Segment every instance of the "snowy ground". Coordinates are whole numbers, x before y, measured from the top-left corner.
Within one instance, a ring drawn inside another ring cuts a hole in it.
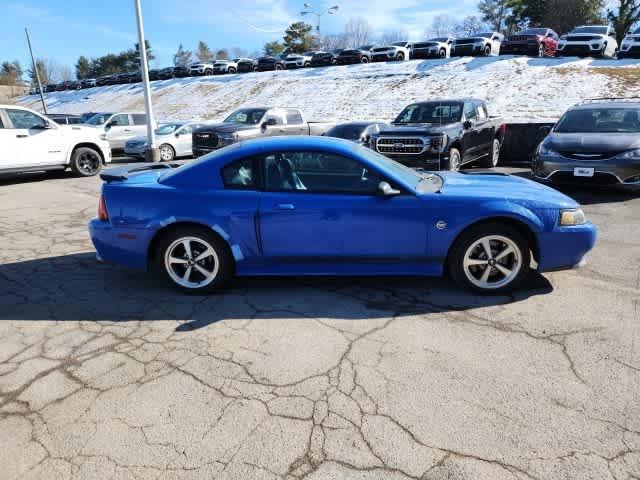
[[[221,119],[236,108],[252,105],[299,107],[313,120],[347,120],[372,119],[391,120],[407,103],[419,100],[471,96],[488,100],[492,115],[500,115],[509,121],[542,121],[555,120],[570,106],[586,98],[616,95],[640,95],[640,60],[611,60],[567,58],[542,59],[510,56],[483,58],[459,58],[318,68],[300,70],[177,79],[152,82],[154,107],[158,119]],[[49,112],[76,113],[94,111],[144,110],[140,84],[91,88],[87,90],[46,93]],[[19,98],[19,104],[39,109],[39,96]]]

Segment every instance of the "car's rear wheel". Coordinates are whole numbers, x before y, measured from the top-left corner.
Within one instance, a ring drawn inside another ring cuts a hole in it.
[[[399,52],[395,57],[397,61],[403,61],[405,57],[405,56],[403,52]]]
[[[481,166],[488,168],[492,168],[497,166],[499,161],[500,152],[501,144],[500,139],[494,138],[492,142],[491,148],[487,156],[483,158],[481,162]]]
[[[275,70],[281,70],[284,68],[280,65],[275,65]]]
[[[451,148],[450,151],[448,160],[444,166],[444,170],[455,171],[459,171],[461,164],[461,156],[460,151],[456,148]]]
[[[365,56],[362,56],[361,61],[361,63],[369,63],[369,59]]]
[[[172,161],[175,157],[175,151],[171,145],[166,144],[162,144],[159,148],[159,153],[161,161]]]
[[[448,270],[455,282],[464,288],[483,293],[505,293],[517,288],[530,273],[530,247],[526,240],[518,230],[510,226],[496,223],[486,223],[471,228],[462,234],[456,241],[450,253],[448,260]]]
[[[484,48],[483,52],[484,56],[490,56],[491,54],[491,47],[490,45],[486,45]]]
[[[95,149],[88,147],[79,147],[74,150],[71,156],[70,166],[75,175],[86,177],[94,176],[99,173],[102,168],[102,159],[99,153]]]
[[[228,73],[233,74],[237,73],[236,72],[236,68],[232,67],[231,66],[228,70]]]
[[[162,272],[171,285],[184,292],[199,294],[212,292],[225,286],[233,275],[234,267],[233,258],[226,244],[212,232],[204,228],[186,227],[171,232],[162,237],[158,244],[158,248],[155,256],[157,269]]]
[[[446,51],[443,47],[442,49],[440,49],[439,53],[439,57],[442,58],[446,58]]]

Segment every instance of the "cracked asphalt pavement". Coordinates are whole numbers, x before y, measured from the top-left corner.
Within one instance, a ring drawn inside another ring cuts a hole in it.
[[[583,203],[587,216],[599,226],[599,240],[584,269],[535,276],[526,288],[509,297],[481,297],[458,291],[448,280],[413,278],[291,278],[238,280],[224,293],[204,297],[181,296],[150,275],[96,263],[86,225],[97,209],[100,179],[76,179],[67,174],[40,175],[0,181],[0,422],[0,478],[5,479],[393,479],[455,480],[550,479],[640,479],[640,195],[601,191],[566,191]]]

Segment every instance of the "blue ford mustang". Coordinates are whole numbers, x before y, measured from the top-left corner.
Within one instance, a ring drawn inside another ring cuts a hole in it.
[[[176,169],[163,164],[139,167],[123,167],[104,172],[98,217],[89,222],[90,233],[99,258],[108,262],[157,271],[181,291],[208,292],[222,286],[234,275],[439,275],[448,272],[459,285],[481,292],[503,292],[517,287],[534,266],[539,272],[576,267],[595,243],[596,230],[573,200],[550,188],[520,178],[492,172],[430,173],[415,171],[352,142],[324,137],[278,137],[234,144]]]

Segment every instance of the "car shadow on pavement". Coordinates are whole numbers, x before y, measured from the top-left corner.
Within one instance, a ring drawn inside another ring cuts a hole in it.
[[[572,198],[582,205],[588,205],[606,203],[613,203],[629,201],[634,199],[640,197],[640,189],[634,190],[624,190],[611,186],[588,186],[561,184],[548,185]],[[513,175],[532,180],[531,173],[527,171],[511,173]]]
[[[543,275],[534,274],[522,288],[510,295],[479,295],[462,291],[445,278],[403,277],[267,277],[236,278],[226,290],[207,296],[182,294],[173,290],[154,275],[98,263],[90,252],[69,255],[36,259],[0,265],[0,320],[49,321],[104,321],[117,322],[165,320],[179,322],[176,331],[189,331],[205,327],[221,320],[321,318],[359,321],[364,320],[457,311],[512,303],[534,296],[550,293],[554,289]]]

